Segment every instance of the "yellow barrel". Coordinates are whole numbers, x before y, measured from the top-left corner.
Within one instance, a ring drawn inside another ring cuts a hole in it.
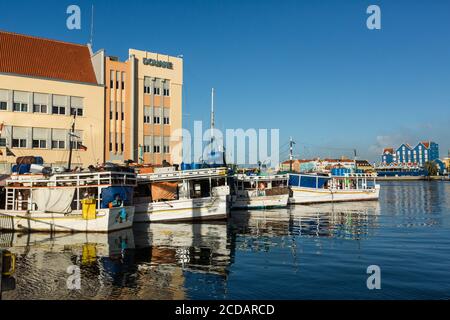
[[[96,202],[94,198],[88,198],[90,199],[85,199],[81,200],[82,206],[82,215],[83,219],[87,220],[91,220],[96,219]]]

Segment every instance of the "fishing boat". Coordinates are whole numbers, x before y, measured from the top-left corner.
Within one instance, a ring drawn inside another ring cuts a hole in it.
[[[174,167],[168,167],[164,168],[156,168],[154,173],[137,173],[137,186],[134,197],[136,210],[134,222],[169,222],[203,220],[210,220],[227,219],[229,208],[228,204],[230,191],[227,181],[228,169],[223,167],[219,168],[203,168],[177,171]]]
[[[234,175],[233,193],[231,198],[232,204],[232,208],[241,209],[247,209],[285,207],[288,205],[289,194],[288,183],[288,175],[286,174],[253,175],[241,174]]]
[[[309,174],[303,174],[289,173],[289,186],[291,190],[291,196],[288,201],[292,204],[304,204],[330,202],[357,201],[370,200],[379,200],[380,185],[376,183],[376,174],[356,173],[346,173],[341,176],[325,176]]]
[[[109,232],[131,227],[134,220],[133,189],[136,185],[136,173],[121,171],[98,171],[96,172],[72,172],[48,175],[40,174],[14,174],[6,181],[4,186],[6,197],[4,210],[0,210],[0,230],[19,231],[66,232]]]

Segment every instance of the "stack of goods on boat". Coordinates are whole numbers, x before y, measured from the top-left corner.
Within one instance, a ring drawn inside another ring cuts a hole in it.
[[[224,167],[214,166],[203,164],[182,164],[180,170],[173,166],[136,168],[137,172],[137,186],[134,193],[136,211],[135,222],[159,222],[227,219],[229,210],[229,199],[230,189],[228,185],[228,169]]]
[[[13,174],[4,182],[5,208],[0,211],[0,229],[14,231],[82,232],[108,232],[131,227],[134,219],[133,191],[136,184],[136,175],[131,169],[108,164],[97,167],[90,166],[88,170],[77,169],[77,171],[56,173],[50,168],[42,168],[34,170],[32,166],[37,163],[29,163],[29,169],[19,169],[26,162],[34,162],[31,158],[27,160],[21,159],[20,163]]]

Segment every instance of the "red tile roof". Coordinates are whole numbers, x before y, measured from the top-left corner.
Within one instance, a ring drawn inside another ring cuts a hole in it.
[[[383,150],[383,154],[386,154],[384,153],[389,152],[390,154],[394,154],[394,149],[392,148],[386,148]]]
[[[97,82],[91,60],[90,50],[88,46],[52,40],[7,32],[0,31],[0,73],[6,73],[70,81],[97,84]]]
[[[430,145],[430,142],[424,141],[421,142],[425,147],[426,148],[428,149]]]

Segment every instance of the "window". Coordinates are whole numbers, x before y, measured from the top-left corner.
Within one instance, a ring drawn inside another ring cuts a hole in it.
[[[168,125],[170,124],[169,117],[164,117],[163,120],[163,124]]]
[[[155,116],[154,118],[153,116],[153,123],[156,124],[160,124],[160,117],[159,116]]]
[[[156,153],[160,153],[160,146],[159,145],[155,145],[153,148],[153,152]]]
[[[122,84],[121,82],[122,86],[122,90],[125,90],[125,83],[122,79]]]
[[[150,153],[150,146],[148,145],[144,145],[144,153]]]
[[[156,87],[154,87],[154,92],[153,90],[154,95],[160,95],[160,88]]]
[[[72,149],[77,150],[81,149],[82,142],[80,141],[71,141]]]
[[[41,104],[34,104],[33,107],[33,112],[36,113],[45,113],[46,115],[47,111],[47,105]]]
[[[79,116],[83,116],[83,110],[84,109],[80,108],[71,107],[71,115],[77,114],[75,115]]]
[[[27,147],[27,143],[26,139],[12,139],[12,147],[15,148],[25,148]]]
[[[170,153],[170,147],[168,145],[164,145],[163,150],[164,153]]]
[[[7,102],[3,101],[0,101],[0,110],[7,110]]]
[[[13,105],[13,111],[16,112],[27,112],[28,110],[28,104],[24,103],[19,103],[15,102]]]
[[[165,96],[169,96],[170,94],[169,93],[169,89],[163,89],[163,95]]]
[[[5,147],[6,145],[6,138],[0,138],[0,147]]]
[[[115,117],[117,121],[118,119],[118,114],[119,114],[116,110]]]
[[[114,119],[113,118],[113,111],[110,111],[110,120]]]
[[[150,118],[150,116],[144,116],[144,123],[148,123],[147,124],[151,123]]]
[[[65,149],[65,141],[61,140],[52,140],[52,149]]]
[[[54,114],[65,115],[66,111],[66,108],[63,106],[53,106],[52,109],[52,114]]]
[[[121,115],[121,119],[123,122],[124,118],[124,113],[122,110]],[[122,108],[123,110],[123,106],[122,104]]]
[[[112,152],[112,144],[110,141],[109,146],[109,151]]]
[[[32,147],[35,148],[45,149],[47,145],[46,142],[48,141],[44,140],[33,140],[32,143]]]
[[[151,78],[147,77],[144,77],[144,93],[147,94],[151,94]]]

